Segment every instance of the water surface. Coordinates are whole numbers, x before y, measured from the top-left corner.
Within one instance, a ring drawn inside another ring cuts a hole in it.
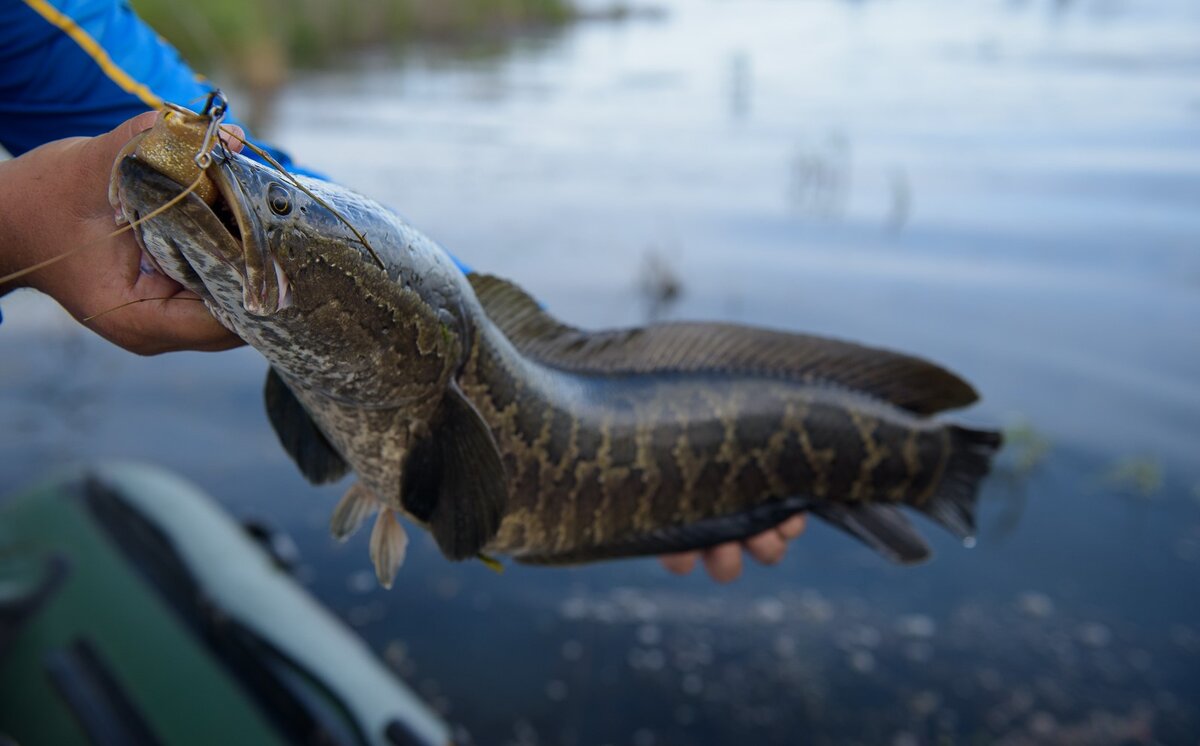
[[[266,515],[297,537],[306,558],[302,578],[425,695],[485,744],[965,743],[1193,743],[1200,735],[1200,345],[1200,8],[1189,2],[711,1],[669,4],[666,16],[617,24],[581,24],[557,36],[522,39],[500,55],[431,47],[351,59],[335,70],[298,76],[279,98],[269,135],[310,165],[397,208],[475,268],[516,279],[567,322],[596,328],[661,318],[720,319],[826,334],[917,353],[963,373],[985,396],[962,420],[1009,427],[1012,442],[982,494],[980,545],[968,551],[931,524],[921,523],[939,556],[922,568],[897,570],[831,530],[815,525],[776,569],[753,568],[733,587],[670,577],[651,560],[558,571],[449,564],[420,536],[393,592],[374,589],[363,537],[335,546],[323,528],[343,485],[308,487],[276,444],[260,406],[264,362],[253,351],[140,359],[108,347],[32,294],[5,297],[0,341],[0,486],[5,492],[64,462],[125,457],[164,464],[200,484],[238,515]],[[656,302],[648,291],[668,279],[682,290],[675,302]]]

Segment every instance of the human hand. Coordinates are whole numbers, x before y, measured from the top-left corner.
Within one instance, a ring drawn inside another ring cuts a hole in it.
[[[743,549],[763,565],[773,565],[779,562],[785,554],[788,542],[802,534],[806,525],[806,518],[802,513],[787,519],[774,528],[740,542],[728,542],[703,550],[660,556],[660,561],[670,572],[681,575],[690,573],[694,568],[698,559],[702,558],[706,570],[712,579],[720,583],[729,583],[741,575],[743,561],[742,554]]]
[[[0,164],[0,277],[79,248],[77,253],[15,281],[50,295],[78,320],[109,341],[144,356],[184,349],[210,351],[229,349],[244,343],[211,316],[197,296],[152,267],[129,231],[115,236],[114,208],[108,202],[108,186],[113,163],[122,147],[134,136],[154,125],[158,113],[148,112],[124,122],[109,133],[91,138],[70,138],[46,144],[15,159]],[[230,150],[241,150],[241,128],[230,127],[234,136],[225,140]],[[0,294],[14,286],[0,287]]]

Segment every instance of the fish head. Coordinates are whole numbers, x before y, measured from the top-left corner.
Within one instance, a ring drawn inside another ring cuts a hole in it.
[[[379,407],[387,403],[428,399],[441,390],[464,356],[466,330],[461,312],[439,298],[422,297],[400,278],[397,266],[385,267],[356,226],[385,237],[396,232],[391,223],[379,221],[380,208],[368,199],[309,180],[301,181],[236,153],[217,153],[204,175],[215,187],[211,203],[194,193],[179,197],[186,184],[159,169],[154,161],[135,152],[123,157],[114,168],[114,190],[127,219],[139,222],[134,231],[140,244],[166,274],[198,294],[216,318],[263,354],[288,380],[347,403]]]

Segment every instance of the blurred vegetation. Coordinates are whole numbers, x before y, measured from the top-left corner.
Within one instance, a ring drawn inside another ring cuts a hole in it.
[[[138,13],[161,35],[170,41],[198,71],[218,71],[252,90],[270,90],[283,82],[289,68],[322,64],[338,53],[357,48],[398,43],[417,38],[462,39],[485,37],[520,28],[561,25],[577,15],[570,0],[211,0],[199,4],[188,0],[130,0]]]
[[[1104,477],[1105,483],[1112,488],[1138,498],[1149,499],[1153,497],[1162,489],[1164,480],[1164,468],[1156,458],[1147,456],[1134,456],[1122,459],[1114,464]]]
[[[1016,477],[1022,479],[1027,478],[1046,458],[1052,449],[1052,442],[1036,428],[1032,423],[1025,419],[1021,419],[1007,426],[1004,431],[1005,450],[1012,455],[1012,469]]]

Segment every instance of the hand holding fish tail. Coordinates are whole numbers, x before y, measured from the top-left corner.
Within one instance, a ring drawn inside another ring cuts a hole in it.
[[[149,112],[130,119],[106,134],[92,138],[70,138],[52,142],[0,165],[0,277],[45,262],[46,267],[0,286],[0,294],[22,286],[32,287],[56,299],[65,309],[92,329],[108,340],[135,353],[147,355],[182,349],[223,350],[243,343],[215,320],[201,303],[172,301],[196,296],[156,269],[129,231],[115,235],[114,209],[107,197],[112,165],[127,143],[154,124],[158,113]],[[61,261],[46,262],[67,254]]]

